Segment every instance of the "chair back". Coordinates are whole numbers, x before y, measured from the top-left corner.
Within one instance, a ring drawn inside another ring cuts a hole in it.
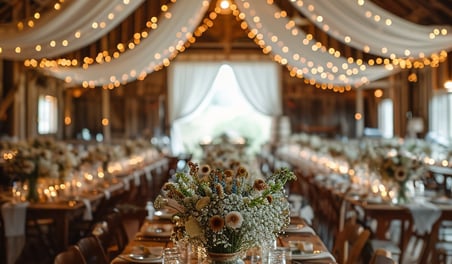
[[[333,252],[338,263],[350,264],[359,263],[363,250],[371,234],[369,230],[365,229],[358,223],[357,223],[355,218],[350,218],[344,225],[343,229],[338,232],[334,243]]]
[[[65,251],[61,252],[56,256],[54,260],[54,264],[87,264],[81,252],[77,246],[73,245],[68,247]]]
[[[79,240],[76,245],[77,245],[80,250],[87,264],[108,264],[109,260],[100,242],[96,236],[90,235],[91,236],[84,237]]]
[[[395,264],[396,262],[392,259],[391,254],[388,250],[380,248],[378,249],[376,249],[372,256],[372,257],[369,264]]]
[[[116,210],[107,215],[105,220],[107,224],[108,231],[110,240],[109,243],[108,250],[110,258],[115,257],[124,250],[127,245],[129,241],[128,235],[123,222],[122,216],[120,212]]]

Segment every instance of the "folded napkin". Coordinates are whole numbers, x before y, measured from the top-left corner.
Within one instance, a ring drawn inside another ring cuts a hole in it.
[[[141,180],[140,173],[139,171],[134,171],[133,176],[134,178],[134,182],[135,186],[139,186],[141,184]]]
[[[289,225],[285,230],[285,232],[292,233],[307,233],[315,235],[315,233],[314,229],[309,226],[305,226],[299,227],[296,225]]]
[[[313,208],[309,205],[305,205],[305,206],[301,208],[299,216],[306,221],[307,224],[311,225],[313,220],[314,216]]]
[[[441,210],[435,205],[429,202],[424,202],[410,203],[405,205],[411,212],[414,224],[415,231],[421,235],[431,232],[432,227],[437,220],[438,220],[441,215]]]
[[[308,254],[310,253],[297,254],[293,254],[291,255],[291,259],[296,260],[304,260],[323,259],[330,259],[334,262],[335,262],[335,258],[333,256],[330,252],[320,252],[318,253],[314,253]]]
[[[111,197],[111,193],[122,188],[124,186],[125,191],[130,189],[129,181],[126,179],[124,179],[123,182],[123,184],[118,184],[112,185],[105,189],[103,191],[106,199],[109,200]]]
[[[128,191],[130,190],[130,183],[128,179],[127,178],[123,180],[124,188],[127,192]]]
[[[150,167],[147,167],[144,169],[145,173],[146,179],[149,183],[152,179],[151,167],[150,169]]]
[[[23,203],[14,203],[6,202],[1,207],[1,215],[3,219],[6,247],[6,264],[14,264],[20,255],[23,248],[25,244],[25,234],[26,212],[29,202]]]
[[[1,213],[3,218],[5,237],[20,236],[25,234],[26,209],[27,211],[28,202],[24,203],[13,203],[7,202],[2,205],[1,209]]]
[[[84,203],[85,207],[84,213],[83,215],[83,219],[87,221],[89,221],[93,220],[93,216],[92,211],[91,202],[90,200],[86,198],[82,198],[81,201]]]

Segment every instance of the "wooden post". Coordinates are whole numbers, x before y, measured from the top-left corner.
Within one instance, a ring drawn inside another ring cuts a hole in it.
[[[107,88],[102,88],[102,121],[101,119],[103,130],[103,140],[106,144],[111,142],[111,135],[110,114],[110,92]]]

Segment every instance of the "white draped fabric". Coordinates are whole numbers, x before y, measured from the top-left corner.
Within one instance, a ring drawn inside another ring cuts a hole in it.
[[[192,0],[190,1],[180,1],[170,6],[171,19],[166,18],[161,18],[161,22],[159,26],[151,32],[149,36],[133,49],[123,54],[117,59],[112,60],[110,63],[98,64],[90,66],[87,70],[80,68],[68,68],[58,67],[50,69],[50,74],[61,79],[70,80],[74,83],[79,84],[86,82],[91,86],[100,86],[116,82],[125,83],[133,81],[140,77],[142,78],[163,65],[165,61],[174,58],[178,52],[178,48],[182,47],[200,22],[209,5],[209,1],[205,0]]]
[[[180,142],[181,136],[183,132],[177,124],[178,122],[189,121],[206,108],[214,94],[212,86],[222,62],[178,62],[173,64],[169,71],[168,85],[169,121],[172,126],[171,130],[172,146],[172,154],[180,154],[184,149]],[[276,63],[270,62],[266,63],[260,62],[256,63],[246,62],[227,62],[232,68],[242,92],[247,100],[253,107],[257,111],[269,116],[279,116],[282,112],[281,88],[279,86],[279,70]]]
[[[294,29],[289,31],[286,27],[289,23],[289,19],[285,17],[275,18],[274,14],[280,11],[272,4],[264,4],[259,0],[241,0],[236,2],[239,8],[245,15],[245,19],[251,29],[257,31],[266,45],[271,46],[271,51],[274,55],[278,56],[287,61],[287,65],[303,75],[306,78],[315,80],[318,83],[327,83],[341,86],[346,85],[358,86],[387,76],[394,73],[394,70],[385,68],[384,66],[366,66],[364,71],[362,66],[348,62],[344,57],[336,57],[328,53],[326,49],[321,48],[314,51],[312,47],[316,45],[316,41],[312,40],[307,44],[302,43],[306,38],[305,34],[299,30],[294,34]]]
[[[0,47],[2,51],[0,54],[0,58],[4,58],[16,60],[21,60],[34,58],[36,59],[45,57],[49,58],[61,55],[76,50],[89,44],[99,39],[120,23],[141,4],[144,0],[130,0],[127,5],[123,3],[123,0],[69,0],[62,4],[62,10],[53,10],[44,14],[43,17],[36,21],[33,28],[26,28],[22,30],[18,30],[16,25],[5,25],[0,27]],[[94,21],[98,23],[98,28],[93,28]],[[20,47],[21,53],[16,52],[16,47]],[[39,44],[41,48],[39,52],[35,49]],[[55,43],[55,47],[50,46],[53,40]],[[100,23],[105,23],[104,27],[100,27]],[[76,37],[76,33],[80,33],[80,37]]]
[[[18,31],[10,26],[0,26],[0,58],[19,60],[30,58],[52,57],[68,52],[91,43],[106,33],[135,9],[144,0],[132,0],[125,6],[122,0],[68,0],[62,6],[62,10],[50,12],[35,22],[35,27]],[[327,52],[327,47],[320,47],[315,40],[307,40],[306,35],[285,17],[274,18],[281,10],[274,5],[270,5],[258,0],[237,0],[236,3],[240,11],[244,13],[250,28],[263,35],[257,35],[271,50],[277,61],[286,66],[297,76],[306,78],[322,84],[359,86],[395,73],[392,65],[384,66],[373,66],[350,63],[343,57],[335,57]],[[348,0],[332,1],[297,0],[293,3],[301,12],[312,3],[315,9],[306,16],[312,19],[322,15],[323,21],[330,27],[329,33],[340,39],[350,36],[350,45],[376,54],[406,56],[408,49],[411,55],[428,54],[444,49],[450,50],[452,44],[450,32],[446,36],[438,35],[432,40],[428,38],[434,28],[416,25],[390,14],[366,1],[364,6],[358,6],[355,1]],[[70,85],[99,86],[125,83],[144,78],[148,74],[166,65],[174,58],[203,18],[211,0],[192,0],[190,1],[177,1],[171,5],[167,16],[160,17],[157,29],[151,31],[148,37],[142,40],[135,48],[122,53],[120,57],[108,63],[94,64],[86,68],[57,66],[46,70],[48,74],[67,81]],[[379,14],[381,18],[378,23],[368,18],[368,14]],[[92,22],[105,22],[105,27],[94,29]],[[391,26],[379,26],[388,19],[392,20]],[[22,47],[19,54],[13,50],[18,46]],[[36,51],[36,45],[41,45],[41,52]],[[77,38],[74,32],[81,32],[81,37]],[[49,47],[54,39],[55,47]],[[252,20],[256,15],[261,20]],[[442,27],[451,32],[450,27]]]
[[[168,106],[169,123],[172,124],[171,131],[171,136],[172,140],[171,145],[172,153],[177,154],[183,152],[184,148],[181,144],[181,133],[184,133],[174,123],[178,121],[189,120],[206,107],[210,100],[213,94],[211,88],[214,80],[221,65],[218,63],[210,63],[181,62],[173,64],[169,69],[168,78]]]
[[[242,92],[247,100],[253,107],[257,111],[265,115],[272,116],[278,116],[282,114],[281,95],[281,90],[279,76],[280,78],[280,71],[276,63],[259,63],[259,67],[256,67],[256,63],[245,62],[239,63],[230,63]]]
[[[209,101],[212,95],[211,87],[221,65],[220,63],[202,62],[179,62],[173,64],[168,73],[168,87],[169,119],[170,123],[175,120],[179,119],[188,118],[192,115],[196,114],[197,111],[201,111],[203,103]]]
[[[324,29],[328,28],[327,33],[333,37],[345,43],[346,36],[351,39],[347,44],[369,53],[381,56],[388,57],[393,54],[399,58],[429,56],[433,53],[437,53],[443,50],[451,51],[452,47],[452,34],[442,35],[440,30],[445,28],[448,32],[452,32],[452,26],[428,26],[418,25],[405,20],[383,9],[369,1],[363,1],[364,5],[359,5],[358,1],[352,0],[297,0],[290,3],[320,28]],[[432,39],[431,36],[435,36],[436,31],[436,37]]]

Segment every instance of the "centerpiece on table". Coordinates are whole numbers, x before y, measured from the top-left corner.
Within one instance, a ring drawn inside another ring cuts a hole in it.
[[[177,211],[173,218],[181,228],[177,228],[174,239],[188,242],[194,246],[200,246],[205,249],[213,263],[239,263],[242,253],[251,248],[267,244],[275,240],[278,235],[290,222],[290,214],[289,205],[284,192],[284,186],[287,181],[295,179],[294,173],[286,169],[282,169],[274,173],[266,179],[253,178],[244,167],[238,166],[232,169],[212,169],[207,165],[200,167],[195,163],[189,162],[189,174],[182,172],[175,174],[175,181],[166,183],[163,187],[163,194],[157,197],[154,205],[158,208],[169,207]]]
[[[380,172],[383,180],[390,182],[396,185],[397,189],[396,203],[401,204],[405,203],[409,201],[409,196],[407,193],[407,183],[415,179],[420,179],[425,171],[425,166],[421,159],[416,155],[411,152],[405,150],[401,148],[397,149],[392,149],[387,152],[383,157],[381,163]]]
[[[48,144],[47,142],[44,148],[37,140],[31,142],[26,141],[22,141],[5,144],[2,146],[3,152],[2,150],[4,161],[4,171],[14,180],[18,180],[26,184],[28,193],[27,194],[27,200],[33,202],[39,202],[39,196],[37,187],[39,178],[47,178],[58,179],[59,174],[58,165],[53,161],[52,151],[48,149]]]

